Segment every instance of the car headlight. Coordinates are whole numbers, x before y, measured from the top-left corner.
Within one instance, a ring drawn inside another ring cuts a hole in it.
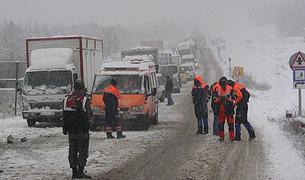
[[[135,106],[131,108],[131,111],[136,112],[140,112],[144,110],[144,106]]]
[[[100,107],[93,107],[93,112],[98,113],[102,112],[101,111]]]

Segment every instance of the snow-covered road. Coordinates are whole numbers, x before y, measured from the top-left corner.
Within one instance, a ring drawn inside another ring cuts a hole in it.
[[[0,170],[2,169],[4,173],[0,173],[0,179],[69,179],[71,175],[71,171],[68,162],[68,137],[62,134],[62,128],[58,127],[50,127],[45,124],[40,124],[34,128],[28,128],[25,120],[20,117],[14,118],[0,119]],[[107,139],[104,132],[90,132],[89,156],[86,168],[90,175],[97,176],[108,172],[114,169],[119,168],[128,161],[138,156],[149,149],[155,147],[172,133],[176,132],[176,128],[182,123],[182,114],[177,113],[177,108],[183,104],[183,96],[188,92],[189,88],[183,88],[181,94],[172,95],[175,101],[175,106],[166,106],[165,103],[161,103],[159,111],[160,117],[158,126],[151,126],[148,131],[139,131],[125,132],[128,138],[119,140],[115,139],[111,140]],[[13,135],[15,143],[6,145],[6,136]],[[19,142],[22,137],[26,137],[28,141],[24,143]]]

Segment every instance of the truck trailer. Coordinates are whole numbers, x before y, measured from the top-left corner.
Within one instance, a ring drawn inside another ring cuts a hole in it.
[[[79,36],[62,36],[58,37],[47,37],[26,39],[26,52],[27,68],[25,72],[24,80],[21,95],[22,93],[22,115],[24,119],[26,119],[29,127],[34,126],[36,122],[61,122],[62,116],[63,101],[66,95],[72,92],[75,80],[79,79],[83,80],[88,91],[91,92],[95,73],[103,63],[103,42],[101,39]]]

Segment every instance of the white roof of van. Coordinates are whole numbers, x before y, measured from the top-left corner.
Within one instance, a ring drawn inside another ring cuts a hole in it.
[[[102,65],[100,71],[98,71],[98,74],[112,74],[110,75],[119,74],[140,74],[148,72],[155,72],[155,64],[152,62],[146,62],[138,61],[134,60],[136,61],[123,61],[107,62]]]

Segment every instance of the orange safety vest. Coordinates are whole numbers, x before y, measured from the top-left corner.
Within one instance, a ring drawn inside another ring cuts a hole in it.
[[[245,85],[241,84],[237,82],[236,82],[234,86],[233,85],[233,89],[236,95],[237,96],[235,101],[236,103],[236,104],[240,102],[242,99],[242,94],[240,90],[244,89],[245,87]]]
[[[110,93],[116,96],[117,99],[120,99],[121,97],[121,95],[119,91],[114,85],[110,84],[110,85],[106,87],[103,91],[105,93]]]

